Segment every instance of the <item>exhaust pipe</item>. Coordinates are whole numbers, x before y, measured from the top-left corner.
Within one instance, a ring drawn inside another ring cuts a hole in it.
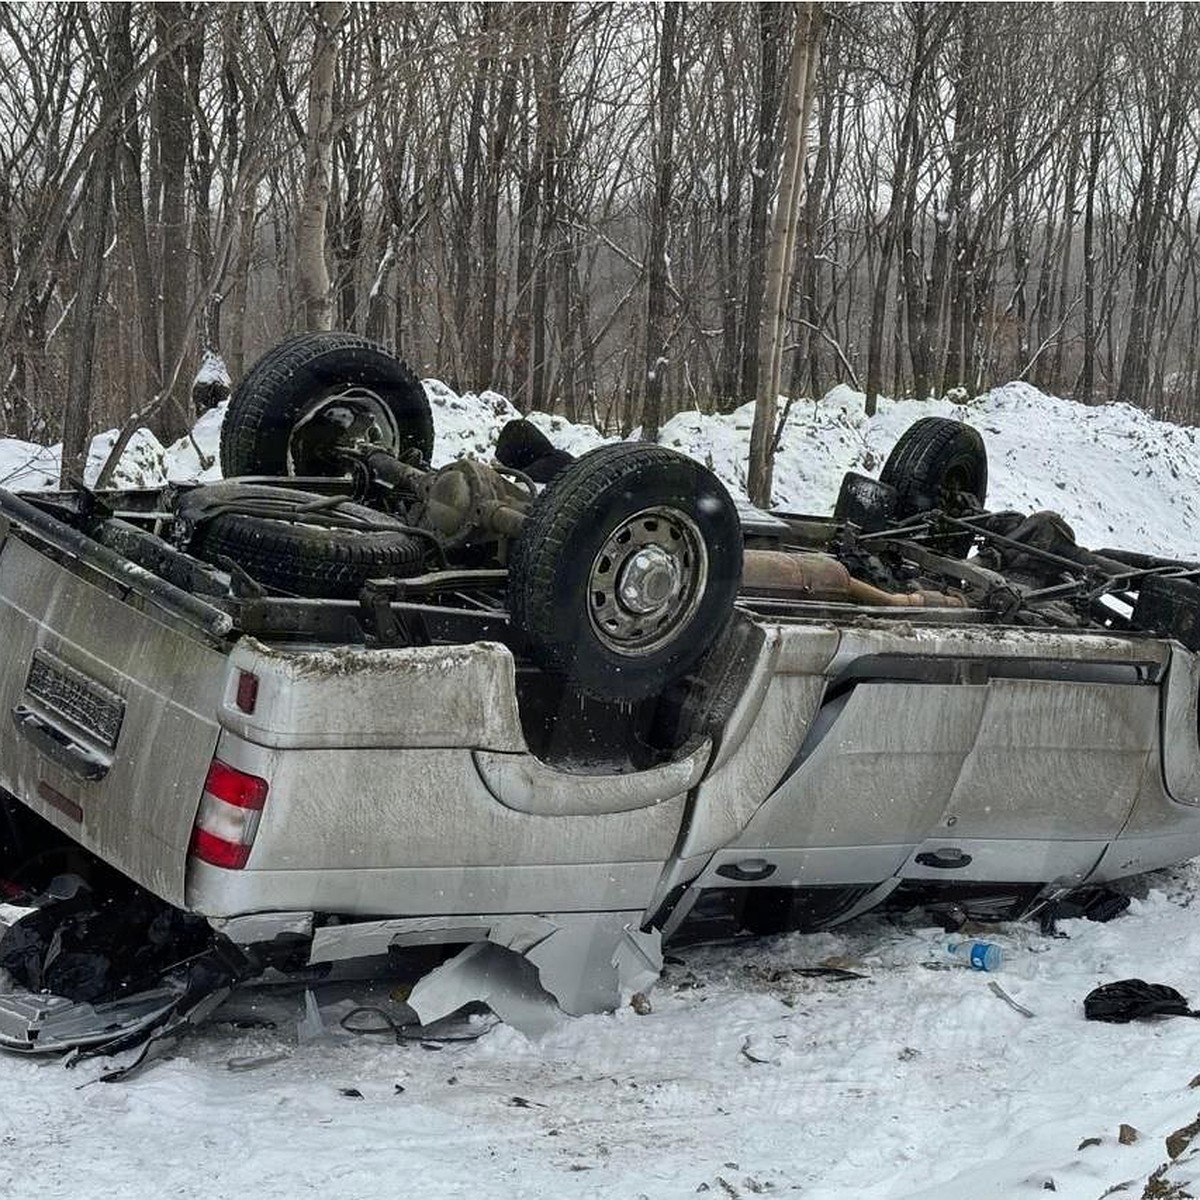
[[[780,594],[787,597],[818,601],[852,603],[870,607],[965,608],[968,604],[963,597],[936,591],[919,590],[906,593],[891,593],[853,577],[842,563],[826,555],[747,549],[744,554],[742,584],[746,590]]]

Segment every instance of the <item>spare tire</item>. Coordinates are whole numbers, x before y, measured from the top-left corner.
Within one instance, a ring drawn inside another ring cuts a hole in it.
[[[346,501],[288,488],[221,483],[188,491],[176,507],[177,520],[188,537],[188,550],[198,557],[219,564],[222,558],[232,561],[257,583],[270,590],[303,597],[355,599],[367,579],[411,576],[422,572],[429,544],[373,509]]]
[[[742,532],[734,503],[718,478],[699,463],[675,452],[641,443],[601,446],[562,470],[534,502],[508,561],[508,605],[515,630],[522,634],[535,661],[592,696],[610,700],[637,700],[656,694],[696,666],[727,624],[739,584],[742,564]]]
[[[286,339],[258,360],[236,387],[226,413],[221,433],[220,456],[223,475],[342,475],[346,465],[338,450],[364,442],[403,458],[414,454],[428,462],[433,446],[433,416],[422,385],[410,368],[382,347],[357,335],[340,332],[301,333]]]

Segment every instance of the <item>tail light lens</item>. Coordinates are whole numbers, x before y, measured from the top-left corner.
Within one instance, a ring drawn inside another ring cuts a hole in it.
[[[189,850],[197,858],[207,863],[228,869],[242,869],[248,860],[266,800],[269,786],[266,780],[239,770],[215,758],[208,771]]]

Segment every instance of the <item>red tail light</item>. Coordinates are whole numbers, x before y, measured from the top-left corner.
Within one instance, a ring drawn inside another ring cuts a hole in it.
[[[202,861],[228,869],[242,869],[248,860],[266,800],[269,786],[266,780],[239,770],[215,758],[207,775],[190,846],[191,853]]]

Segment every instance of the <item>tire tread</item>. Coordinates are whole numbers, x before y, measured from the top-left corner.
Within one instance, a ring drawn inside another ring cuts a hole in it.
[[[220,437],[220,460],[224,474],[286,474],[286,469],[262,470],[263,461],[274,457],[262,446],[264,434],[283,432],[290,426],[292,414],[281,410],[279,396],[286,396],[293,377],[318,359],[347,351],[364,351],[385,357],[397,370],[397,379],[424,399],[423,387],[411,368],[376,342],[357,334],[331,331],[293,334],[283,339],[263,355],[239,382],[229,403]],[[426,399],[418,412],[407,414],[413,438],[426,460],[431,453],[433,440],[432,416]]]
[[[419,573],[423,568],[426,547],[421,540],[398,530],[369,531],[320,527],[231,512],[216,516],[203,524],[193,540],[194,553],[211,561],[225,556],[240,565],[250,577],[269,588],[304,596],[327,598],[354,598],[368,579],[387,576],[404,577]]]
[[[559,587],[560,562],[576,551],[575,542],[604,498],[631,476],[631,462],[636,461],[636,472],[651,476],[686,463],[702,472],[705,468],[675,451],[642,443],[615,443],[591,451],[554,478],[534,502],[521,533],[511,550],[509,563],[508,604],[513,625],[525,635],[536,658],[548,670],[565,676],[583,691],[603,699],[636,699],[662,689],[671,679],[654,679],[650,668],[642,678],[630,668],[621,678],[593,678],[590,669],[578,667],[578,639],[564,628],[554,600]],[[724,513],[736,533],[737,547],[723,552],[737,557],[733,577],[722,578],[716,562],[709,588],[725,621],[736,594],[741,550],[736,514],[721,482],[709,474],[716,492],[723,497]],[[699,660],[720,631],[720,626],[688,631],[693,642],[651,656],[659,663],[667,663],[676,676]],[[586,628],[587,613],[578,613],[579,626]]]

